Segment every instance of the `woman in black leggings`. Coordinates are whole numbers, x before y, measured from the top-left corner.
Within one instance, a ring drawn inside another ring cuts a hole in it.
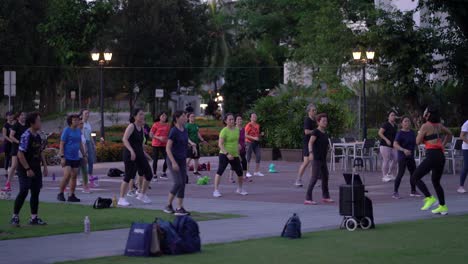
[[[432,210],[432,213],[445,215],[448,213],[448,209],[445,203],[444,191],[440,183],[445,163],[444,148],[445,144],[451,139],[452,133],[440,123],[439,111],[432,107],[428,107],[425,111],[423,117],[427,121],[421,126],[416,139],[416,143],[419,144],[424,143],[426,150],[426,157],[413,174],[411,178],[411,183],[417,186],[425,196],[424,205],[420,210],[428,210],[437,202],[436,198],[432,196],[422,179],[425,175],[432,171],[432,182],[439,200],[439,205],[436,209]]]
[[[148,161],[152,159],[144,150],[144,128],[145,114],[142,109],[136,108],[132,113],[129,124],[126,129],[122,140],[124,144],[123,158],[125,169],[125,176],[122,182],[120,192],[120,197],[118,203],[119,206],[129,206],[130,204],[125,198],[129,185],[130,180],[134,180],[137,172],[141,175],[144,175],[145,179],[140,186],[140,192],[136,198],[146,204],[152,203],[146,194],[149,184],[152,180],[153,174]]]

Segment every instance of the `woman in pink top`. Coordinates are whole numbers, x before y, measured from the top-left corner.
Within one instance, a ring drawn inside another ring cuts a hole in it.
[[[150,131],[150,138],[152,139],[153,157],[153,172],[155,176],[154,179],[157,179],[157,170],[159,154],[161,153],[164,160],[163,169],[161,176],[160,175],[161,179],[167,179],[167,175],[166,172],[167,168],[166,159],[167,156],[166,151],[166,146],[170,129],[170,125],[167,121],[168,117],[167,113],[163,111],[160,114],[153,125]]]

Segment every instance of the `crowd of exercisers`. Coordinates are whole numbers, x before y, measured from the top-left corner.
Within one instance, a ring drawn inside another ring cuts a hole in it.
[[[145,111],[137,108],[132,111],[130,121],[123,135],[123,161],[125,169],[117,204],[121,207],[126,207],[131,205],[126,197],[133,197],[146,204],[152,203],[147,194],[151,181],[172,178],[173,184],[169,192],[164,212],[179,216],[191,214],[184,207],[185,189],[188,178],[188,167],[193,160],[193,174],[199,178],[200,144],[206,143],[196,123],[195,114],[191,112],[179,111],[174,112],[170,121],[167,111],[160,113],[151,128],[145,124]],[[435,206],[431,213],[444,215],[448,213],[444,192],[441,182],[445,163],[444,153],[446,144],[452,141],[452,133],[442,124],[438,109],[429,106],[423,113],[424,122],[416,133],[412,128],[411,119],[392,110],[388,114],[388,119],[380,128],[378,134],[380,141],[379,151],[382,158],[382,181],[387,182],[394,181],[393,199],[400,199],[399,188],[402,178],[407,168],[410,174],[411,197],[424,197],[422,210],[428,210]],[[48,175],[44,141],[41,137],[41,115],[37,112],[14,114],[8,111],[3,129],[5,156],[6,184],[2,191],[11,192],[14,175],[18,175],[19,189],[14,204],[11,225],[20,226],[19,214],[26,198],[30,192],[31,217],[28,223],[32,225],[46,225],[45,221],[38,217],[39,196],[43,183],[42,178]],[[223,118],[224,127],[219,134],[219,160],[214,182],[213,197],[221,198],[220,180],[226,169],[230,166],[230,180],[238,185],[235,193],[246,196],[248,193],[243,183],[250,180],[254,176],[261,177],[265,176],[260,170],[261,155],[260,142],[263,135],[255,113],[249,115],[250,121],[244,126],[243,116],[226,113]],[[61,132],[59,153],[63,174],[56,199],[62,202],[81,202],[76,193],[77,184],[83,185],[83,193],[90,193],[90,187],[96,187],[98,183],[93,171],[96,153],[96,149],[89,120],[89,110],[83,110],[78,114],[72,114],[67,117],[67,127]],[[329,116],[325,113],[318,113],[314,104],[308,104],[303,129],[303,161],[299,168],[295,186],[303,187],[302,178],[307,168],[311,165],[311,176],[305,196],[304,204],[334,203],[328,188],[329,174],[327,161],[330,145],[327,129]],[[468,172],[468,120],[461,127],[460,138],[463,142],[462,147],[464,164],[460,176],[460,185],[457,192],[465,193],[463,186]],[[415,160],[415,149],[424,143],[425,159],[417,167]],[[429,173],[436,193],[436,197],[431,194],[422,178]],[[321,183],[322,195],[320,200],[312,198],[313,190],[319,179]],[[151,142],[153,152],[151,156],[145,152],[146,141]],[[158,161],[161,157],[164,161],[162,171],[157,175]],[[255,164],[252,170],[249,164],[254,154]],[[236,181],[232,176],[234,172],[238,176]],[[394,176],[396,164],[398,175]],[[81,182],[77,177],[81,173]]]

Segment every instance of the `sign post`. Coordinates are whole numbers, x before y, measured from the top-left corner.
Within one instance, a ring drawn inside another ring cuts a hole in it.
[[[160,110],[160,99],[164,97],[164,90],[162,89],[155,89],[155,99],[156,97],[158,102],[157,107],[157,114],[159,114]]]
[[[76,97],[76,91],[72,90],[71,93],[72,107],[72,112],[74,112],[74,104]]]
[[[16,71],[5,71],[4,74],[4,95],[8,96],[9,97],[9,101],[8,106],[9,111],[11,111],[12,107],[11,106],[11,97],[16,96]]]

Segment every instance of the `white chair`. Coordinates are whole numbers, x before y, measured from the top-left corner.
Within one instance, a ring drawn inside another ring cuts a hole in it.
[[[463,141],[459,138],[453,138],[452,142],[448,144],[448,147],[445,152],[447,162],[448,160],[449,162],[449,167],[451,164],[451,167],[453,175],[456,175],[456,161],[459,160],[463,160],[462,151],[462,145]]]
[[[340,147],[334,147],[334,144],[337,143],[342,143],[342,141],[340,139],[336,138],[329,138],[330,150],[330,156],[331,158],[330,163],[329,167],[330,166],[329,170],[331,171],[333,169],[334,172],[336,169],[336,159],[338,159],[342,161],[341,168],[342,166],[342,170],[344,166],[344,162],[346,162],[346,151],[344,148]]]
[[[366,160],[369,161],[370,169],[373,170],[377,170],[377,156],[374,151],[375,147],[375,139],[365,139],[363,144],[360,144],[360,145],[356,147],[356,158],[361,158],[364,162],[364,170],[367,166],[366,165]]]

